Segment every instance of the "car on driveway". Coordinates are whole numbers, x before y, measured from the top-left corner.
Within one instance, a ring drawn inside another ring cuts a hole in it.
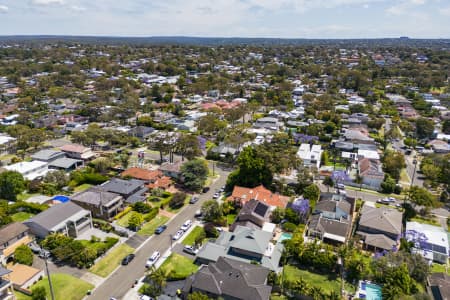
[[[189,202],[191,204],[195,204],[199,199],[199,197],[197,196],[192,196]]]
[[[135,254],[131,253],[132,254],[129,254],[123,259],[121,263],[123,264],[121,265],[127,265],[135,258]]]
[[[192,223],[192,221],[191,220],[187,220],[181,227],[180,229],[184,231],[186,231],[191,227]]]
[[[147,261],[145,267],[148,268],[152,267],[160,257],[160,253],[157,251],[155,251],[150,257]]]
[[[181,237],[184,233],[184,231],[182,230],[178,230],[172,237],[173,240],[177,240],[181,238]]]
[[[154,232],[156,234],[160,234],[166,230],[167,229],[167,225],[162,225],[158,227],[157,227]]]
[[[33,253],[38,254],[40,253],[42,249],[41,248],[37,243],[33,242],[32,241],[29,245],[28,243],[28,247],[32,250]]]
[[[192,255],[196,255],[197,254],[199,250],[194,247],[195,246],[189,245],[187,245],[183,247],[183,251],[187,253]]]
[[[218,192],[217,192],[213,195],[213,199],[218,199],[220,197],[220,193]]]

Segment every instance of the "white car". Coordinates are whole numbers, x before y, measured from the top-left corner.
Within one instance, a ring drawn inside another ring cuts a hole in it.
[[[147,261],[145,266],[147,267],[145,268],[149,268],[155,264],[156,262],[160,257],[160,253],[157,251],[155,251],[150,257]]]
[[[183,230],[179,230],[173,235],[172,239],[174,240],[178,240],[184,233],[184,232]]]
[[[181,226],[181,230],[186,231],[191,227],[192,223],[192,221],[190,220],[189,220],[185,221],[185,223]]]
[[[195,248],[196,247],[189,245],[187,245],[183,247],[183,251],[192,255],[196,255],[197,254],[199,250]]]

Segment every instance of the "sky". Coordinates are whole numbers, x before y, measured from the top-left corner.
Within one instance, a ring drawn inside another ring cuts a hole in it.
[[[114,36],[193,36],[216,37],[263,37],[286,38],[376,38],[408,36],[412,38],[450,38],[450,0],[0,0],[0,35],[91,35]]]

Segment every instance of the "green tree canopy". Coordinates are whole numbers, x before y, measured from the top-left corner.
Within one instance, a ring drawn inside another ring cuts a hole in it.
[[[25,190],[25,181],[22,175],[15,171],[7,171],[0,173],[0,198],[5,199],[11,201],[17,201],[17,195]]]
[[[181,174],[183,178],[183,183],[186,188],[192,191],[199,191],[204,185],[206,181],[209,172],[208,167],[205,161],[200,159],[194,159],[184,163],[181,168]]]

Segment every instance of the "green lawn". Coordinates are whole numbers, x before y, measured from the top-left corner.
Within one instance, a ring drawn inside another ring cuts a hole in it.
[[[127,255],[134,252],[133,248],[125,244],[121,244],[112,250],[92,267],[90,269],[91,272],[102,277],[108,276],[120,263],[123,258]]]
[[[230,214],[226,216],[227,220],[227,224],[229,225],[233,224],[235,220],[237,215],[235,214]]]
[[[167,280],[179,280],[184,279],[193,273],[197,272],[198,266],[194,264],[191,260],[184,256],[174,253],[172,253],[164,262],[161,266],[162,270],[167,274]]]
[[[169,219],[168,217],[160,215],[157,215],[156,217],[149,222],[145,223],[142,227],[138,232],[138,234],[143,235],[147,235],[149,236],[153,234],[155,229],[161,225],[165,224]]]
[[[194,244],[197,237],[204,231],[203,227],[197,226],[195,226],[191,232],[182,240],[182,244],[185,245],[192,245]]]
[[[306,281],[312,286],[316,286],[322,288],[324,292],[329,294],[332,290],[340,294],[341,283],[340,278],[336,276],[336,275],[332,273],[328,276],[310,272],[310,271],[299,269],[294,266],[290,265],[286,265],[284,268],[284,272],[285,280],[292,282],[299,278],[303,278]],[[349,284],[346,284],[346,289],[350,291],[355,291],[354,287]]]
[[[431,267],[431,273],[445,273],[445,267],[447,267],[443,264],[441,264],[433,263]],[[450,267],[448,267],[447,270],[447,274],[450,275]]]
[[[29,219],[30,218],[34,216],[34,214],[26,212],[19,212],[14,214],[10,216],[14,222],[22,222]]]
[[[426,218],[419,216],[417,216],[413,218],[412,217],[410,221],[414,221],[419,223],[433,225],[437,226],[441,226],[439,222],[434,218]]]
[[[129,212],[119,219],[118,219],[116,223],[120,226],[125,227],[125,228],[129,226],[128,225],[129,220],[133,213],[133,211],[131,211]]]
[[[83,183],[85,184],[82,184],[74,188],[74,192],[80,192],[85,190],[91,187],[92,187],[92,185],[87,183]]]
[[[41,194],[34,193],[30,194],[26,192],[24,192],[17,195],[17,200],[22,201],[24,201],[33,196],[39,195]]]
[[[51,273],[51,279],[53,288],[55,296],[55,299],[80,300],[86,296],[88,290],[92,290],[94,287],[93,285],[80,279],[74,277],[70,275],[61,273]],[[50,291],[48,283],[47,277],[44,278],[34,285],[33,285],[31,289],[37,287],[44,286],[47,292],[47,299],[50,299]],[[28,296],[19,292],[14,292],[18,300],[29,300],[32,298]]]

